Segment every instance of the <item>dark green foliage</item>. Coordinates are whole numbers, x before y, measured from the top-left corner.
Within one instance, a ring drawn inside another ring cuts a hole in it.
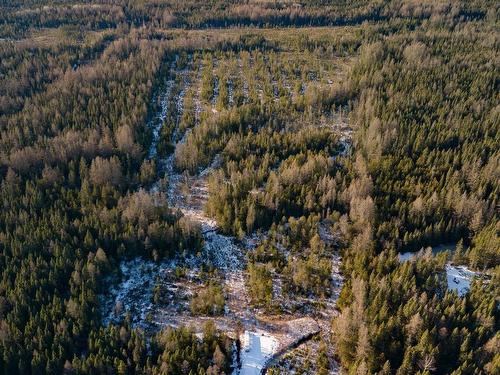
[[[176,168],[194,174],[219,158],[219,168],[212,177],[207,212],[216,219],[222,231],[240,237],[264,229],[269,236],[249,254],[248,287],[253,303],[270,309],[277,290],[273,282],[281,280],[281,294],[318,299],[331,295],[331,251],[341,250],[345,281],[332,331],[340,364],[351,374],[497,374],[500,370],[498,294],[499,286],[499,128],[498,5],[484,1],[276,1],[272,2],[208,1],[115,1],[14,0],[0,3],[0,374],[210,374],[231,372],[231,341],[209,324],[201,340],[188,328],[167,329],[149,339],[126,320],[118,326],[102,327],[98,294],[106,288],[105,276],[116,273],[119,260],[137,256],[158,260],[200,251],[203,242],[199,231],[161,202],[166,200],[146,190],[158,177],[159,160],[147,158],[152,133],[147,125],[158,105],[150,100],[169,78],[174,79],[173,95],[179,94],[182,75],[168,71],[177,54],[176,71],[201,65],[201,102],[214,107],[216,114],[195,118],[194,92],[187,92],[182,117],[172,100],[160,136],[157,153],[162,156],[173,152],[173,129],[192,130],[175,154]],[[452,259],[484,272],[485,280],[476,280],[465,298],[447,291],[444,273],[446,258],[426,254],[414,262],[399,263],[396,253],[459,240],[461,244]],[[206,289],[194,296],[190,306],[194,314],[215,315],[224,312],[223,288],[208,281]],[[173,30],[169,27],[200,28],[239,26],[341,25],[351,26],[316,34],[314,29],[264,30],[255,29],[225,32]],[[343,148],[335,132],[322,124],[350,111],[349,123],[356,128],[352,152],[340,157]],[[344,72],[342,80],[326,88],[314,83],[324,70]],[[317,373],[326,373],[330,364],[327,351],[322,344],[316,359]],[[320,238],[320,225],[328,226],[335,239],[327,243]],[[161,302],[161,290],[156,288],[152,298]],[[217,66],[225,58],[234,64]],[[353,64],[352,69],[341,69],[341,64]]]
[[[43,64],[46,76],[30,82],[31,88],[24,90],[18,106],[10,106],[0,117],[2,163],[0,169],[0,301],[0,323],[2,334],[0,342],[0,368],[6,373],[61,373],[64,365],[69,366],[85,352],[94,350],[91,344],[100,334],[100,309],[97,295],[103,288],[103,276],[115,270],[117,260],[132,256],[142,256],[156,259],[176,256],[201,247],[201,235],[183,220],[171,213],[166,205],[156,205],[154,196],[137,187],[139,183],[149,183],[156,175],[154,164],[144,161],[142,147],[148,140],[146,128],[149,98],[152,94],[154,80],[165,53],[165,46],[148,42],[139,36],[126,35],[108,46],[101,55],[72,47],[65,52],[56,49],[36,52],[33,65]],[[97,59],[73,71],[69,65],[71,54],[84,54]],[[105,359],[110,366],[121,366],[120,355],[112,354],[119,348],[100,344],[96,350],[110,350]],[[94,361],[87,356],[82,363],[82,373],[92,372],[86,363]],[[44,65],[51,54],[60,54],[58,62]],[[23,47],[19,47],[19,61],[27,61],[29,54],[23,54]],[[16,68],[14,64],[3,66],[13,76]],[[68,70],[63,74],[57,70],[64,62]],[[13,97],[22,93],[8,92]]]
[[[221,315],[224,311],[225,300],[222,288],[214,283],[208,283],[201,291],[195,293],[192,298],[190,304],[190,308],[192,313],[196,315]]]
[[[272,298],[272,275],[269,269],[265,265],[257,264],[250,264],[248,268],[249,276],[248,283],[249,293],[251,297],[253,302],[258,305],[270,306]]]
[[[66,362],[63,370],[77,374],[105,374],[109,373],[124,374],[163,374],[202,373],[209,371],[215,373],[228,372],[230,363],[231,342],[227,337],[216,330],[212,322],[207,322],[204,328],[203,339],[197,338],[193,331],[188,328],[173,329],[169,328],[153,337],[148,351],[143,334],[136,330],[131,330],[128,325],[102,328],[97,332],[90,335],[88,354],[83,358],[74,358],[72,362]]]
[[[359,102],[353,117],[360,127],[357,142],[359,146],[355,167],[356,177],[351,183],[350,216],[353,224],[342,231],[348,245],[344,255],[344,273],[348,278],[338,302],[343,312],[333,325],[341,363],[353,373],[377,372],[402,374],[417,373],[494,373],[498,367],[498,348],[492,348],[498,341],[499,318],[496,299],[498,292],[498,217],[494,207],[498,205],[498,157],[499,144],[498,93],[498,67],[491,64],[497,49],[490,43],[480,43],[490,30],[488,23],[456,23],[454,32],[437,22],[410,33],[404,32],[389,39],[374,41],[362,49],[360,59],[352,71],[353,89],[358,90]],[[463,298],[447,290],[444,272],[445,256],[434,258],[429,253],[416,261],[399,263],[394,250],[407,250],[454,241],[461,240],[454,260],[488,272],[491,281],[474,281],[471,291]],[[358,213],[362,200],[372,202],[369,217]],[[367,177],[373,180],[373,189],[360,189]],[[474,25],[476,32],[466,36],[459,31]],[[470,251],[463,250],[470,244]]]

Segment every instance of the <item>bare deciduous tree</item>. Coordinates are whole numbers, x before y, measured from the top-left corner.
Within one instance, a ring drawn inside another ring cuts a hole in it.
[[[107,159],[101,157],[97,157],[92,161],[90,169],[90,179],[91,183],[97,186],[103,186],[107,184],[114,186],[116,186],[120,184],[122,180],[122,171],[120,162],[118,158],[114,157]]]

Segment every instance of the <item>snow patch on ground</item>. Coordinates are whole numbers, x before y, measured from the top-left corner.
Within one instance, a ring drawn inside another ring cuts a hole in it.
[[[170,78],[165,85],[165,89],[159,94],[160,106],[157,116],[153,118],[149,126],[152,128],[153,137],[149,151],[149,157],[150,159],[155,157],[157,153],[157,146],[159,141],[160,133],[162,127],[167,115],[169,101],[171,94],[172,89],[174,85],[174,79]],[[175,60],[171,65],[171,71],[175,65]]]
[[[228,89],[228,102],[229,106],[233,106],[234,104],[234,84],[233,79],[229,79],[227,83]]]
[[[120,266],[121,280],[118,285],[110,290],[106,296],[103,296],[103,324],[107,325],[121,321],[126,314],[129,313],[134,326],[145,328],[149,326],[148,319],[154,308],[152,299],[153,295],[153,290],[157,278],[166,269],[172,268],[176,264],[172,261],[165,261],[159,264],[139,258],[121,262]]]
[[[446,271],[448,290],[452,291],[456,291],[459,296],[462,297],[470,290],[471,281],[479,274],[470,270],[464,266],[456,266],[449,264],[445,266]]]
[[[249,97],[249,85],[245,75],[244,76],[243,69],[243,65],[242,61],[240,57],[238,57],[238,65],[239,73],[238,73],[242,80],[243,104],[244,102],[244,104],[248,103]]]
[[[216,107],[219,95],[219,80],[218,76],[214,75],[214,85],[212,103],[212,111],[215,110],[215,106]]]
[[[228,236],[222,235],[214,231],[206,232],[206,230],[204,235],[205,241],[204,249],[212,264],[217,268],[224,271],[235,271],[241,269],[243,265],[242,255],[240,250],[234,242],[233,238]]]
[[[186,93],[187,90],[189,86],[189,68],[187,67],[180,72],[182,84],[182,86],[178,94],[175,99],[176,104],[177,118],[176,117],[177,127],[178,127],[181,119],[184,112],[184,100]]]
[[[196,77],[196,84],[197,86],[196,90],[196,94],[194,97],[195,119],[197,124],[200,122],[201,114],[203,111],[201,100],[201,86],[202,72],[203,66],[201,61],[198,66],[198,69]]]
[[[332,282],[332,289],[330,297],[330,301],[335,305],[340,295],[344,281],[344,277],[342,275],[340,271],[342,260],[339,254],[336,251],[332,256],[332,270],[331,274]]]
[[[278,347],[278,340],[274,337],[264,332],[264,331],[257,330],[255,331],[245,331],[242,337],[241,368],[234,371],[234,374],[247,375],[259,375],[267,362],[277,351]]]

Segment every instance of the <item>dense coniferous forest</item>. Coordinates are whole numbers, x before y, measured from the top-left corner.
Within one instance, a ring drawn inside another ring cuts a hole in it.
[[[266,368],[268,374],[500,374],[500,223],[498,215],[500,183],[499,5],[487,0],[398,1],[332,0],[266,1],[0,0],[0,374],[247,374],[255,337],[263,348],[256,371]]]

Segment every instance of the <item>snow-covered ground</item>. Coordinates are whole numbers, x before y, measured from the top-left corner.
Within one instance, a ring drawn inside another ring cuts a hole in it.
[[[175,98],[177,115],[177,126],[178,126],[183,114],[184,110],[184,99],[188,88],[190,83],[189,82],[189,66],[188,66],[180,72],[182,83],[181,88],[178,94]]]
[[[160,108],[158,112],[157,116],[152,119],[149,126],[150,126],[152,130],[153,136],[151,144],[149,151],[149,158],[154,158],[157,153],[157,147],[159,140],[160,132],[164,122],[167,116],[168,106],[171,94],[172,89],[174,85],[174,80],[172,77],[165,83],[165,87],[163,91],[159,93],[158,98],[160,102]],[[172,63],[170,69],[173,70],[175,66],[177,59],[177,55],[176,58]]]
[[[348,155],[352,145],[353,130],[347,122],[347,115],[341,110],[331,114],[329,119],[329,123],[324,125],[330,127],[339,134],[339,142],[342,144],[343,148],[340,153],[340,156],[344,156]]]
[[[340,268],[342,260],[339,254],[336,251],[332,256],[332,270],[331,274],[332,280],[332,292],[330,296],[330,301],[336,305],[336,304],[341,292],[344,281],[344,278],[340,272]]]
[[[234,104],[234,83],[232,78],[231,78],[227,81],[228,93],[228,102],[229,106],[233,106]]]
[[[219,78],[216,74],[215,69],[218,64],[215,61],[214,66],[214,73],[213,71],[214,77],[214,84],[212,102],[211,101],[212,108],[212,112],[216,113],[217,112],[216,107],[219,95],[219,86],[220,82]]]
[[[205,242],[205,250],[213,265],[217,268],[224,271],[236,271],[241,269],[243,265],[242,260],[242,253],[240,248],[235,243],[232,237],[222,235],[213,230],[209,232],[205,232],[204,236]]]
[[[320,324],[314,319],[310,317],[305,317],[301,318],[286,321],[267,321],[266,331],[259,330],[249,330],[245,332],[243,346],[244,350],[242,354],[241,358],[248,363],[246,367],[246,372],[252,374],[255,368],[254,364],[255,358],[259,359],[259,364],[263,365],[260,369],[272,367],[277,364],[284,355],[316,336],[321,332],[322,328]],[[257,336],[254,340],[261,340],[253,347],[244,345],[252,339],[251,334]],[[252,356],[246,356],[243,354],[253,351]],[[264,340],[267,345],[257,345]],[[272,350],[269,349],[269,344],[272,344]],[[254,353],[259,349],[262,353]]]
[[[118,322],[128,313],[130,313],[132,324],[139,327],[144,328],[148,328],[151,315],[154,311],[154,306],[152,302],[153,291],[157,278],[168,269],[173,268],[175,263],[170,261],[166,261],[159,264],[138,258],[128,261],[122,261],[120,265],[121,280],[118,285],[110,289],[107,295],[102,297],[103,319],[104,325]]]
[[[479,274],[470,270],[464,266],[455,266],[447,263],[446,267],[446,271],[448,290],[455,290],[461,298],[470,290],[471,281]]]
[[[272,336],[263,331],[258,330],[256,331],[245,331],[241,339],[242,343],[241,360],[241,369],[236,369],[234,373],[242,375],[259,375],[267,362],[278,350],[278,340]]]
[[[309,328],[293,317],[287,323],[299,322],[277,330],[258,319],[256,313],[251,307],[245,280],[245,253],[259,243],[267,234],[258,233],[238,241],[232,237],[219,233],[216,221],[205,214],[204,205],[208,198],[208,176],[219,166],[220,158],[216,158],[210,166],[194,176],[188,176],[175,170],[175,153],[158,161],[162,177],[152,186],[151,191],[165,193],[168,206],[174,210],[178,210],[195,225],[199,226],[204,238],[204,247],[201,256],[188,259],[158,263],[138,258],[120,263],[121,276],[118,284],[103,297],[104,324],[108,324],[122,319],[129,312],[134,325],[145,329],[184,325],[202,326],[203,321],[212,318],[191,316],[189,309],[189,296],[202,285],[198,277],[201,264],[210,264],[217,268],[223,281],[226,298],[226,315],[213,318],[218,327],[227,331],[234,329],[235,322],[240,320],[245,330],[241,355],[241,369],[236,369],[234,374],[260,374],[269,359],[309,333]],[[176,71],[176,61],[171,64],[171,72],[163,90],[159,95],[160,109],[155,119],[151,121],[153,139],[149,154],[150,158],[157,157],[157,146],[164,120],[169,114],[169,102],[175,103],[177,122],[172,136],[176,146],[184,142],[190,130],[181,135],[178,126],[184,110],[184,97],[189,81],[189,69],[193,68],[191,62],[185,69]],[[326,329],[331,318],[343,281],[340,271],[341,260],[337,253],[332,255],[332,293],[326,304],[320,327]],[[188,265],[190,275],[179,281],[173,276],[177,265]],[[200,87],[196,87],[195,114],[198,126],[202,107],[200,101]],[[348,149],[352,131],[342,123],[339,129]],[[162,289],[163,303],[153,303],[154,289],[159,285]],[[219,92],[219,82],[216,78],[211,106],[215,109]],[[247,102],[249,94],[249,83],[243,79],[243,94]],[[334,241],[328,230],[321,229],[323,235]],[[233,96],[233,88],[230,82],[230,103]],[[196,80],[202,78],[200,68]],[[177,91],[176,81],[182,86]],[[181,75],[180,80],[175,80],[176,75]]]
[[[201,83],[203,66],[201,61],[198,65],[196,77],[196,93],[194,97],[195,118],[196,124],[198,124],[200,120],[201,114],[203,111],[201,100]]]
[[[198,259],[198,266],[202,263],[211,264],[222,272],[229,283],[226,288],[229,299],[234,292],[240,294],[244,282],[242,270],[244,266],[244,256],[242,250],[236,243],[235,238],[217,233],[217,223],[212,218],[205,216],[204,205],[208,197],[208,177],[220,162],[220,158],[216,157],[210,166],[195,176],[188,176],[178,172],[174,167],[175,153],[160,162],[168,184],[166,194],[169,207],[174,210],[178,210],[194,224],[199,225],[204,238],[204,244],[202,259]],[[185,88],[189,83],[187,79],[188,75],[186,69],[178,73],[182,76],[181,82],[184,84],[175,99],[178,119],[180,118],[184,109],[182,104]],[[177,139],[177,145],[185,142],[188,131],[179,140],[177,127],[174,131],[174,139]],[[214,95],[212,106],[216,103],[218,95],[218,82],[215,82]],[[154,185],[160,190],[160,182]],[[160,317],[165,314],[156,314]],[[196,267],[196,261],[192,266]],[[163,323],[158,320],[159,325]]]

